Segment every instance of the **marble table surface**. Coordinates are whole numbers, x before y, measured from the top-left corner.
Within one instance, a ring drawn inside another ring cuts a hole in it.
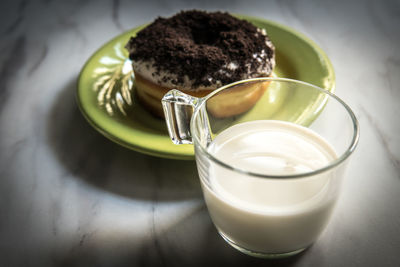
[[[18,1],[1,1],[0,50],[0,266],[224,266],[400,266],[400,104],[400,1],[324,1],[314,0],[238,1],[130,1],[126,0],[102,1],[87,0],[81,1],[35,1],[22,0]],[[235,251],[220,238],[212,224],[203,200],[194,162],[163,159],[136,153],[113,143],[91,128],[79,112],[74,97],[77,77],[82,66],[92,53],[105,42],[124,31],[152,20],[156,17],[171,15],[182,9],[222,10],[266,18],[291,27],[303,33],[320,45],[329,56],[335,68],[337,80],[337,94],[353,108],[360,122],[361,136],[359,145],[349,165],[342,193],[330,223],[318,241],[309,249],[296,257],[276,261],[255,259]]]

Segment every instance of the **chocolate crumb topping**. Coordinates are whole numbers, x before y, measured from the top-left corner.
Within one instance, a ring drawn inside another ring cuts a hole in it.
[[[207,12],[193,10],[189,11],[183,11],[170,18],[159,18],[138,33],[136,37],[131,37],[126,47],[130,52],[130,59],[134,61],[154,61],[154,66],[157,72],[164,71],[177,74],[178,78],[170,81],[177,85],[183,83],[185,74],[193,83],[193,87],[209,86],[218,81],[223,85],[239,80],[246,78],[270,75],[274,64],[274,48],[268,37],[252,24],[244,20],[238,19],[227,13],[217,12]]]

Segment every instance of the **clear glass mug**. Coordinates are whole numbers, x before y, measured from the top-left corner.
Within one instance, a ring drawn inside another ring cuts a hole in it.
[[[283,257],[293,255],[302,251],[313,243],[327,225],[337,198],[346,163],[357,145],[359,136],[359,126],[356,118],[349,106],[336,96],[328,91],[304,82],[281,78],[256,78],[238,82],[225,86],[202,98],[196,98],[185,94],[177,90],[172,90],[163,97],[162,103],[170,137],[175,144],[194,144],[197,167],[206,204],[211,218],[221,236],[232,246],[242,252],[257,257]],[[303,141],[329,149],[334,155],[326,158],[324,164],[307,170],[292,170],[280,172],[269,172],[267,166],[274,168],[283,162],[269,157],[274,153],[283,153],[280,149],[263,153],[262,149],[273,149],[277,143],[293,143],[285,150],[288,158],[293,157],[312,165],[315,159],[305,153],[291,148],[301,145]],[[242,132],[257,132],[260,124],[278,127],[277,141],[268,137],[257,139],[257,135],[240,140]],[[257,152],[256,161],[249,164],[240,158],[252,144]],[[222,155],[218,149],[229,143],[225,140],[234,140],[226,148],[228,152]],[[286,137],[286,128],[300,131]]]

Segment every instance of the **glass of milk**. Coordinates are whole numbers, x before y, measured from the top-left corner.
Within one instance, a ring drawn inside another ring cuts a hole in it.
[[[170,137],[175,144],[194,144],[197,166],[205,201],[211,218],[221,236],[232,246],[242,252],[256,257],[281,257],[293,255],[304,250],[315,241],[327,225],[339,193],[345,166],[357,144],[359,135],[359,128],[357,120],[350,107],[334,94],[308,83],[289,79],[277,78],[257,78],[237,82],[223,87],[203,98],[196,98],[175,90],[168,92],[162,101]]]

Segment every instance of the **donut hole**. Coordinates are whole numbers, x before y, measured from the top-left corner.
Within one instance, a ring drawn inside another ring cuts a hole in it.
[[[219,39],[220,33],[221,32],[211,31],[209,30],[211,29],[206,29],[196,28],[191,30],[192,38],[195,44],[200,45],[215,45],[216,41]]]

